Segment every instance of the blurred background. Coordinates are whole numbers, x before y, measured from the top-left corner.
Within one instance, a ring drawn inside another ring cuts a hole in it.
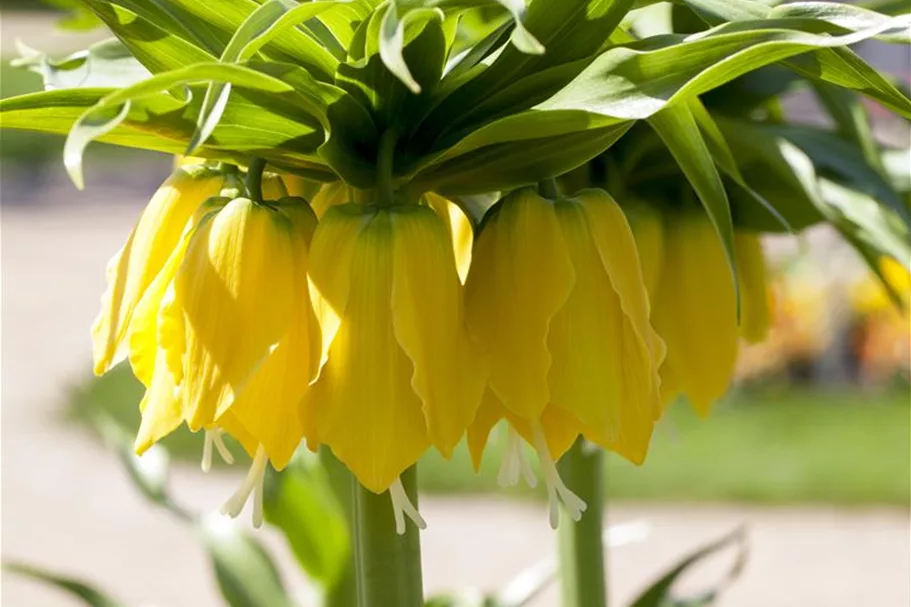
[[[610,523],[644,521],[649,537],[610,552],[611,595],[622,604],[689,550],[746,522],[751,556],[741,579],[723,596],[722,606],[906,606],[911,604],[911,489],[911,422],[909,396],[910,320],[895,309],[855,253],[827,229],[812,229],[799,238],[773,237],[764,242],[773,276],[770,292],[777,318],[768,342],[742,350],[736,386],[708,420],[700,420],[681,403],[660,423],[648,461],[640,469],[612,456],[606,469]],[[98,380],[91,376],[89,329],[104,287],[104,266],[124,241],[143,206],[171,170],[172,157],[96,145],[86,155],[86,192],[76,191],[63,172],[61,138],[5,130],[0,137],[0,194],[2,205],[2,555],[5,560],[29,562],[96,582],[132,605],[191,607],[221,604],[204,551],[181,523],[145,502],[87,420],[99,408],[129,428],[136,428],[141,388],[125,366]],[[495,588],[555,548],[541,494],[529,489],[506,492],[496,487],[500,433],[493,432],[494,446],[476,477],[463,449],[449,463],[430,453],[420,467],[423,514],[431,526],[423,535],[426,586],[434,591],[464,587]],[[4,0],[0,5],[0,94],[4,97],[40,89],[40,76],[8,65],[17,54],[16,40],[60,57],[106,36],[103,31],[61,32],[53,27],[58,16],[37,2]],[[199,510],[215,510],[238,482],[246,466],[221,467],[204,476],[199,470],[200,438],[179,432],[167,441],[173,461],[173,493]],[[54,591],[4,573],[1,598],[8,607],[63,607],[77,603]],[[877,66],[908,82],[911,66],[907,47],[871,46],[859,50]],[[267,530],[260,533],[277,557],[288,584],[300,593],[309,592],[281,538]],[[808,96],[788,98],[787,113],[797,120],[818,121],[820,114]],[[879,133],[897,145],[909,145],[907,125],[891,123]],[[697,589],[718,574],[709,567],[684,582]],[[535,603],[543,607],[558,604],[553,591]]]

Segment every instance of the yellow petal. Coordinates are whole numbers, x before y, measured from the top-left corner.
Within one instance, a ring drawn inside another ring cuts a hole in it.
[[[396,338],[414,365],[413,387],[421,399],[431,442],[447,459],[475,416],[486,382],[486,375],[481,358],[469,342],[465,322],[461,287],[449,238],[443,222],[430,208],[417,205],[396,205],[387,210],[391,222],[393,241],[393,257],[392,312]]]
[[[758,235],[738,232],[735,235],[735,251],[740,281],[741,307],[740,332],[743,338],[752,343],[762,342],[768,333],[771,323],[770,293],[767,282],[765,260]]]
[[[156,193],[144,211],[123,248],[110,262],[107,273],[108,287],[102,299],[102,310],[92,326],[93,342],[94,372],[101,375],[114,363],[119,348],[125,340],[135,307],[168,259],[180,240],[186,226],[196,209],[209,197],[218,193],[222,179],[201,166],[199,170],[182,169],[175,171]]]
[[[176,299],[185,316],[186,330],[186,353],[184,387],[184,414],[192,430],[209,426],[229,408],[259,368],[287,334],[302,298],[295,280],[297,275],[294,232],[287,217],[273,208],[257,205],[246,199],[234,199],[208,221],[203,221],[192,237],[183,263],[174,282]]]
[[[489,388],[484,393],[475,418],[467,429],[466,441],[475,471],[479,471],[485,448],[488,444],[490,432],[497,423],[506,416],[507,411]]]
[[[650,346],[656,338],[648,320],[649,312],[632,235],[620,209],[606,194],[590,191],[556,202],[557,214],[575,271],[576,283],[567,302],[552,320],[548,344],[553,360],[549,376],[552,402],[580,421],[589,439],[635,460],[641,460],[647,448],[654,423],[661,411],[658,389],[657,369]]]
[[[181,405],[177,392],[177,388],[164,360],[165,354],[161,349],[158,353],[158,360],[153,370],[153,376],[140,404],[140,409],[142,417],[134,445],[135,452],[140,455],[155,443],[169,434],[180,425],[183,420]]]
[[[643,280],[650,298],[654,297],[660,278],[663,259],[663,228],[660,213],[645,204],[636,207],[630,218],[630,222],[634,234],[642,270]]]
[[[654,302],[653,324],[667,345],[667,359],[681,392],[686,395],[698,413],[707,415],[712,404],[725,393],[733,373],[737,352],[738,334],[733,283],[722,246],[706,215],[694,213],[673,217],[666,224],[664,272]]]
[[[341,181],[323,185],[311,201],[311,205],[317,217],[322,218],[328,209],[332,207],[348,203],[352,201],[347,184]]]
[[[316,218],[304,199],[285,198],[277,203],[278,210],[290,219],[291,252],[294,257],[294,274],[283,279],[292,284],[297,300],[295,307],[291,312],[290,327],[277,346],[248,381],[243,390],[236,398],[229,411],[250,435],[263,446],[273,466],[280,470],[288,464],[303,435],[303,429],[298,411],[301,400],[306,397],[310,380],[314,378],[319,364],[321,339],[317,322],[309,298],[307,273],[310,240],[316,225]],[[225,424],[223,415],[218,421],[219,426]]]
[[[263,199],[268,202],[277,200],[288,196],[289,192],[283,180],[278,174],[272,173],[264,173],[262,177],[261,188]]]
[[[190,219],[182,237],[159,273],[148,287],[135,308],[128,331],[129,345],[129,360],[135,376],[148,387],[151,381],[160,341],[159,328],[159,315],[165,295],[170,287],[173,291],[172,283],[183,260],[191,237],[196,227],[208,213],[216,212],[228,201],[220,198],[212,198],[194,211],[194,216]],[[178,358],[183,355],[183,325],[181,331]]]
[[[547,406],[538,422],[541,426],[549,454],[556,461],[571,448],[582,430],[583,426],[573,414],[558,406],[552,404]],[[526,420],[506,411],[506,417],[522,438],[531,445],[536,445],[531,424]]]
[[[531,420],[539,418],[550,399],[546,376],[552,364],[546,341],[551,319],[566,302],[574,282],[574,274],[552,204],[528,188],[512,193],[501,201],[479,236],[466,285],[466,310],[469,326],[476,340],[490,356],[490,386],[507,409],[519,416]]]
[[[387,489],[405,469],[413,465],[429,445],[421,400],[411,387],[413,365],[396,339],[391,310],[394,266],[394,238],[389,213],[367,205],[344,205],[330,209],[316,230],[311,255],[311,279],[315,288],[341,321],[330,343],[328,357],[305,408],[312,409],[304,418],[316,421],[319,440],[329,445],[366,488],[378,493]]]
[[[455,255],[460,281],[464,284],[470,268],[473,244],[473,230],[471,222],[459,206],[445,198],[431,192],[425,195],[428,204],[445,222],[452,241],[452,245]]]
[[[321,219],[317,230],[319,237],[314,236],[310,252],[312,262],[310,271],[311,293],[314,309],[321,327],[323,360],[324,364],[330,346],[339,328],[344,310],[334,306],[347,304],[351,279],[350,271],[337,271],[337,268],[351,268],[355,248],[353,244],[363,229],[372,218],[372,214],[365,213],[361,204],[346,204],[334,207]],[[332,294],[333,304],[322,295],[321,290]],[[315,436],[308,436],[312,440],[316,440]]]

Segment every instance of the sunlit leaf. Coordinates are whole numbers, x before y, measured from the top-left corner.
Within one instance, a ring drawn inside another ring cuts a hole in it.
[[[74,53],[62,59],[53,59],[38,50],[32,49],[17,39],[17,48],[21,57],[10,62],[12,66],[26,68],[42,76],[45,90],[88,87],[120,87],[130,85],[149,76],[148,70],[137,61],[123,43],[116,39],[109,39],[92,45],[85,50]]]
[[[264,503],[265,520],[283,533],[300,565],[309,576],[330,587],[339,580],[348,562],[350,541],[349,533],[341,506],[335,498],[325,471],[314,454],[299,451],[287,468],[280,472],[269,474],[266,480]]]
[[[196,528],[209,554],[222,596],[230,607],[292,607],[293,603],[286,592],[277,568],[272,559],[256,538],[241,530],[231,519],[218,515],[212,515],[200,521]]]

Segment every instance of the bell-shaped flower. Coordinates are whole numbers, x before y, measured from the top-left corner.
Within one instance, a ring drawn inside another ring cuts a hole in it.
[[[700,414],[707,415],[713,403],[726,392],[734,372],[741,337],[751,342],[761,341],[768,331],[771,316],[764,258],[758,236],[738,231],[734,240],[741,295],[741,317],[738,325],[733,277],[721,243],[708,217],[699,211],[665,216],[663,221],[654,214],[647,214],[636,222],[636,232],[645,275],[653,277],[648,284],[653,307],[653,324],[667,345],[667,356],[661,367],[661,392],[665,404],[683,394]]]
[[[244,484],[223,510],[232,515],[239,513],[250,494],[254,494],[254,520],[258,525],[262,516],[262,480],[267,461],[279,470],[287,464],[304,435],[298,409],[319,369],[321,336],[310,301],[307,275],[310,242],[317,220],[303,198],[287,198],[260,205],[244,198],[229,200],[215,198],[177,249],[141,304],[142,322],[136,321],[134,368],[151,369],[151,381],[142,405],[143,419],[135,446],[141,452],[185,421],[192,430],[205,429],[204,469],[208,467],[212,445],[224,451],[220,437],[226,431],[239,441],[254,460]]]
[[[658,368],[664,355],[664,345],[650,325],[648,301],[632,232],[620,207],[602,190],[587,190],[551,201],[526,188],[506,196],[491,212],[476,244],[466,286],[466,311],[471,332],[490,355],[490,392],[468,436],[476,458],[499,406],[513,427],[536,448],[551,498],[552,523],[559,498],[575,516],[581,515],[580,502],[559,481],[554,463],[580,433],[593,442],[638,463],[645,457],[655,420],[660,414]]]
[[[405,496],[398,477],[433,444],[447,458],[474,417],[480,402],[486,378],[483,363],[470,343],[465,326],[461,287],[445,223],[427,206],[409,204],[377,205],[347,204],[329,208],[318,226],[313,240],[310,273],[323,332],[325,363],[302,412],[309,446],[324,442],[347,465],[364,487],[379,494],[389,488],[401,532],[404,512],[422,524]]]
[[[103,374],[121,358],[121,351],[126,343],[134,310],[146,291],[161,271],[174,250],[178,246],[193,215],[207,198],[217,195],[223,184],[224,176],[212,169],[198,165],[176,170],[157,191],[150,201],[123,247],[110,261],[107,267],[107,289],[102,298],[101,310],[92,327],[94,368],[95,374]]]

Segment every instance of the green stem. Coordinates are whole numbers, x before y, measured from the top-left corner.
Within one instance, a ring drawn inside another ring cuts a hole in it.
[[[543,180],[538,183],[538,188],[539,194],[543,197],[554,201],[558,196],[558,190],[556,180],[552,178]]]
[[[600,449],[586,449],[581,436],[571,449],[560,460],[558,467],[562,479],[588,506],[580,521],[574,523],[566,516],[562,516],[559,531],[561,584],[562,588],[562,607],[607,607],[605,561],[604,557],[602,520],[604,508],[603,489],[603,455]]]
[[[247,172],[246,187],[250,199],[259,204],[263,204],[262,185],[262,175],[266,165],[266,161],[260,158],[254,158],[250,164]]]
[[[393,129],[388,129],[383,135],[380,141],[377,160],[377,203],[383,206],[390,206],[393,202],[393,183],[394,155],[397,138],[397,132]]]
[[[356,518],[355,537],[357,557],[357,574],[360,597],[359,607],[422,607],[423,601],[420,542],[418,529],[409,521],[404,535],[397,535],[389,492],[378,495],[358,485],[355,503]],[[412,467],[401,476],[401,481],[412,503],[417,507],[416,468]]]
[[[351,549],[347,565],[343,573],[334,586],[328,590],[324,603],[324,607],[353,607],[357,605],[358,593],[356,573],[356,553],[354,533],[355,526],[354,517],[354,504],[355,496],[358,485],[356,479],[343,463],[338,460],[328,447],[322,446],[319,452],[320,460],[328,475],[332,490],[344,513],[349,529]]]

